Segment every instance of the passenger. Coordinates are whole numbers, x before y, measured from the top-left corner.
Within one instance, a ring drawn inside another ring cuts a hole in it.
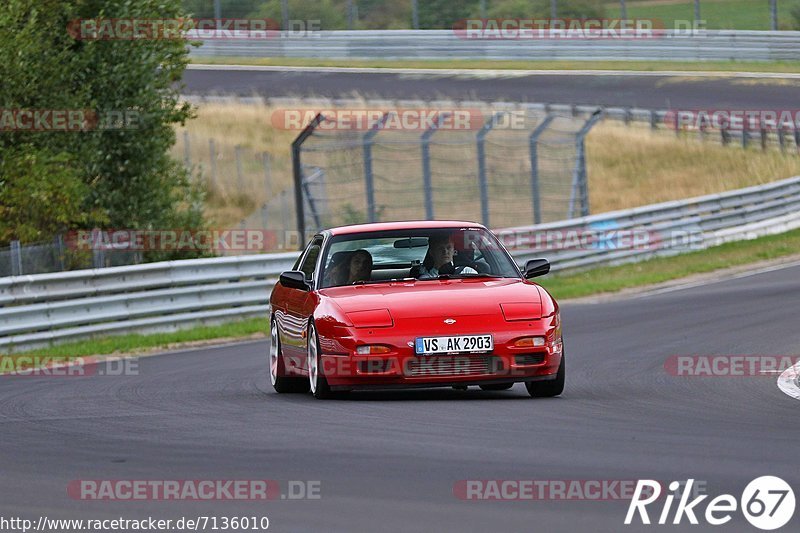
[[[359,249],[352,253],[350,258],[348,279],[346,284],[352,284],[358,281],[369,281],[371,278],[373,263],[373,259],[371,255],[367,250]]]
[[[453,259],[455,255],[454,234],[434,234],[429,237],[428,244],[428,250],[419,271],[418,279],[434,279],[443,274],[478,274],[477,270],[467,265],[463,265],[456,267],[453,264]]]
[[[346,251],[341,251],[333,254],[325,272],[323,283],[323,288],[334,287],[344,285],[348,283],[350,263],[352,252]]]

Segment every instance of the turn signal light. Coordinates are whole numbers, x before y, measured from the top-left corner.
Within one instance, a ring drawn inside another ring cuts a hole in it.
[[[528,337],[517,340],[514,344],[515,347],[524,348],[537,347],[541,347],[545,345],[545,337],[539,336],[534,337]]]
[[[391,352],[390,348],[380,345],[364,345],[356,347],[356,353],[359,355],[375,355],[386,354]]]

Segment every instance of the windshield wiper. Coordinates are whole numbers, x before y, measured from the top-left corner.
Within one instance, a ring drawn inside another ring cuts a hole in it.
[[[504,276],[487,273],[462,273],[460,274],[440,274],[436,279],[449,279],[472,278],[500,278],[504,277]]]
[[[397,282],[410,281],[417,281],[417,279],[412,277],[408,277],[406,278],[395,278],[384,280],[361,280],[353,282],[352,285],[359,285],[376,284]]]

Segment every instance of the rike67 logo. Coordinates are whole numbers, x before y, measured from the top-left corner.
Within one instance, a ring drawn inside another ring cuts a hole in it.
[[[745,488],[739,500],[729,494],[722,494],[708,501],[704,513],[700,511],[700,505],[709,495],[700,495],[691,500],[693,479],[686,480],[684,491],[677,493],[683,484],[677,481],[671,482],[668,487],[671,494],[667,494],[656,523],[662,525],[669,523],[676,525],[681,524],[684,517],[690,524],[699,525],[698,515],[705,519],[706,523],[716,526],[728,523],[739,508],[750,525],[762,530],[775,530],[787,524],[792,518],[795,508],[795,496],[791,486],[782,479],[774,476],[762,476],[751,481]],[[632,524],[637,515],[642,524],[651,524],[651,520],[647,507],[661,498],[662,489],[660,482],[653,480],[638,480],[624,523],[628,525]],[[677,496],[679,500],[673,515],[672,506]]]

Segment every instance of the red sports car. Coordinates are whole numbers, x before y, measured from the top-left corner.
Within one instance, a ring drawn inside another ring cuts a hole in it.
[[[313,237],[291,271],[283,272],[271,295],[270,379],[277,393],[311,391],[316,398],[328,398],[349,390],[445,386],[464,389],[473,384],[485,390],[504,390],[522,381],[532,397],[545,397],[561,395],[566,381],[560,315],[556,300],[543,288],[529,279],[549,272],[550,264],[544,259],[529,260],[523,273],[493,234],[478,223],[451,221],[417,221],[357,225],[329,229]]]

